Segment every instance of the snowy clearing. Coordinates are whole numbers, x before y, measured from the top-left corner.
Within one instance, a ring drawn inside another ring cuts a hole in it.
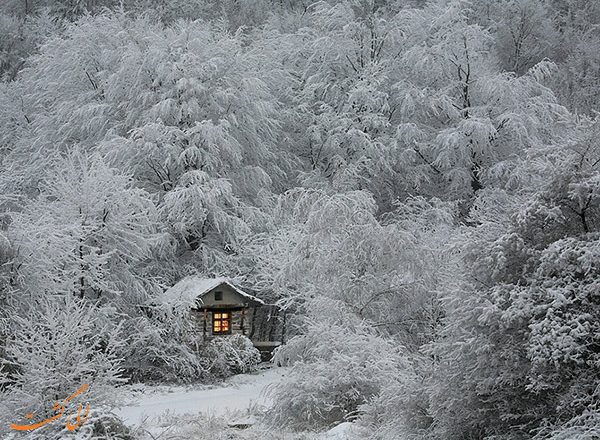
[[[174,439],[188,439],[219,438],[212,435],[223,435],[226,430],[228,439],[248,439],[323,440],[346,440],[352,428],[351,423],[344,423],[325,433],[293,433],[275,432],[265,427],[257,427],[257,414],[270,407],[271,403],[266,391],[270,385],[278,383],[287,374],[288,368],[269,368],[256,373],[239,375],[230,378],[218,386],[193,385],[185,386],[147,386],[133,385],[124,388],[123,398],[126,404],[114,411],[140,438],[169,440]]]
[[[234,376],[226,381],[220,386],[212,386],[204,388],[200,385],[166,387],[162,386],[138,388],[133,386],[128,389],[132,394],[129,402],[114,412],[129,426],[136,426],[143,422],[150,423],[154,419],[167,415],[180,415],[203,413],[209,416],[239,416],[239,412],[245,412],[252,407],[267,407],[271,404],[265,392],[267,386],[279,382],[288,369],[282,368],[271,368],[257,373]]]

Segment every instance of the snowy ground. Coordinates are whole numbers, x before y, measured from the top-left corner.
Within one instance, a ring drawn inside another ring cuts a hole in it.
[[[206,415],[219,417],[236,416],[241,412],[246,412],[253,407],[267,407],[271,404],[265,392],[268,385],[278,382],[285,375],[286,369],[282,368],[271,368],[258,373],[234,376],[219,386],[205,387],[201,386],[157,387],[130,388],[132,395],[130,403],[114,412],[128,425],[133,426],[166,414],[181,416],[181,415],[202,413]]]
[[[236,376],[217,386],[204,386],[200,385],[167,387],[163,386],[132,386],[124,388],[124,405],[114,412],[141,438],[162,440],[181,439],[228,438],[233,439],[265,439],[300,440],[329,439],[342,440],[347,438],[344,426],[337,427],[328,433],[320,434],[309,433],[301,434],[277,432],[256,426],[256,416],[269,407],[271,402],[266,392],[270,385],[278,383],[285,376],[287,368],[270,368],[256,373]]]

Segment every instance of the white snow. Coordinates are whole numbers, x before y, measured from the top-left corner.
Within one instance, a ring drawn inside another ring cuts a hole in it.
[[[251,295],[238,288],[227,279],[222,277],[212,278],[204,278],[197,276],[188,276],[179,281],[173,286],[165,291],[162,296],[162,301],[166,304],[194,304],[197,298],[201,297],[208,292],[221,285],[226,284],[239,294],[253,301],[264,304],[262,300]]]
[[[272,368],[258,373],[234,376],[219,387],[178,386],[167,388],[163,386],[155,388],[146,387],[136,393],[136,387],[130,387],[129,392],[134,394],[131,402],[114,411],[127,425],[134,426],[151,421],[165,414],[178,415],[203,413],[216,416],[226,416],[249,408],[256,405],[268,407],[271,403],[265,391],[268,385],[279,382],[286,373],[287,368]]]
[[[344,422],[334,427],[328,431],[322,436],[323,440],[346,440],[353,433],[354,429],[354,425],[349,422]]]
[[[268,409],[272,403],[266,392],[269,385],[279,383],[290,369],[281,367],[268,369],[257,373],[234,376],[222,384],[214,386],[201,385],[179,386],[154,386],[134,385],[123,387],[123,397],[130,401],[113,412],[118,416],[143,439],[154,439],[213,438],[211,433],[232,428],[236,440],[242,431],[248,433],[243,438],[254,439],[281,440],[344,440],[360,438],[355,435],[353,423],[342,423],[326,432],[318,433],[293,433],[273,431],[260,425],[260,418],[257,418],[255,408]]]

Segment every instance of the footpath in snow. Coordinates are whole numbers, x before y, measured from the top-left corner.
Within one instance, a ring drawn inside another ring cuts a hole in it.
[[[214,416],[224,416],[245,410],[253,406],[267,407],[271,405],[265,391],[268,386],[281,380],[286,373],[287,368],[272,368],[251,374],[237,375],[218,385],[209,387],[193,386],[156,387],[130,388],[131,394],[128,403],[114,412],[128,425],[135,426],[165,414],[174,415],[179,415],[203,413]]]

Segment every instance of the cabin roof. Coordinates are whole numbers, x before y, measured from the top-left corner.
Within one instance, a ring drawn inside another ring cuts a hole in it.
[[[223,277],[211,278],[205,278],[198,276],[187,276],[163,293],[163,302],[172,304],[181,302],[193,304],[200,298],[209,292],[222,285],[225,284],[237,293],[251,301],[264,305],[264,301],[256,297],[245,292],[231,283],[228,279]]]

